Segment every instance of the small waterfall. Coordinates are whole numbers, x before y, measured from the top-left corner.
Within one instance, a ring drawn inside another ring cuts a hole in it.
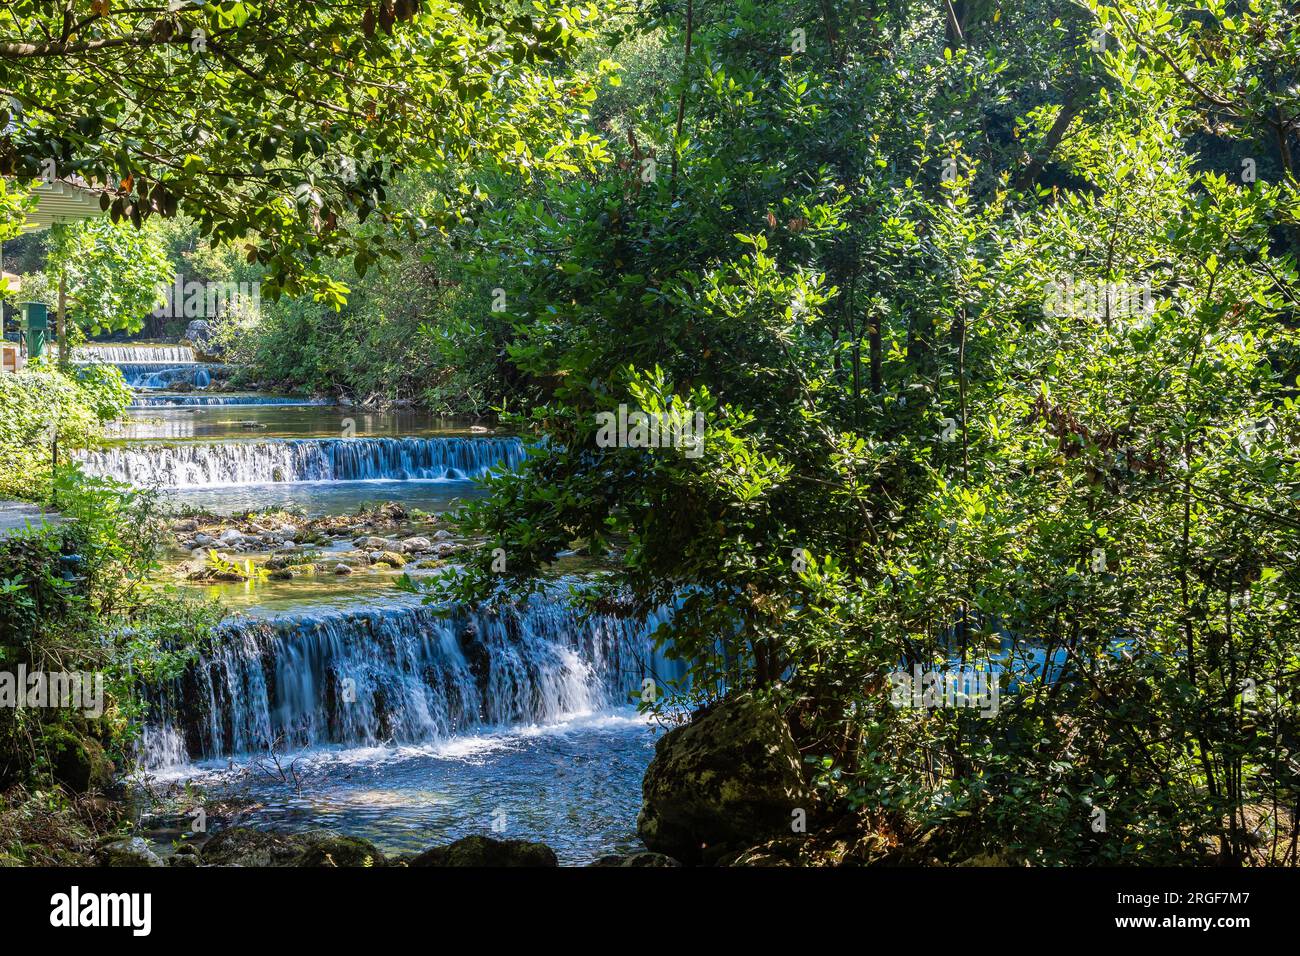
[[[328,743],[362,746],[434,742],[478,728],[548,721],[628,703],[648,676],[660,681],[680,675],[680,666],[652,653],[651,636],[664,614],[642,621],[605,615],[582,619],[574,610],[546,595],[534,595],[527,603],[494,611],[457,609],[447,616],[428,606],[336,610],[263,620],[234,620],[220,626],[215,648],[156,696],[141,747],[142,765],[155,768],[192,760],[265,752],[269,745],[286,750]]]
[[[231,370],[231,366],[219,363],[186,363],[182,364],[163,362],[93,363],[82,362],[81,365],[106,364],[116,364],[128,386],[134,388],[163,389],[184,383],[200,388],[209,386],[213,380],[226,377]]]
[[[323,399],[310,399],[256,395],[203,395],[189,394],[167,395],[137,395],[130,408],[155,407],[198,407],[221,406],[321,406],[334,404],[331,400]]]
[[[464,479],[480,476],[499,465],[511,471],[522,462],[525,452],[521,439],[500,437],[382,438],[290,439],[212,444],[130,445],[83,453],[78,456],[88,474],[120,480],[142,487],[203,487],[305,481]]]
[[[196,355],[191,347],[176,345],[144,345],[132,344],[122,345],[92,344],[74,348],[71,361],[83,363],[130,364],[148,364],[166,366],[196,362]]]

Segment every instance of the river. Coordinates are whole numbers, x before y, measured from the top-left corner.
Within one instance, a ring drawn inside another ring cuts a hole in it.
[[[216,799],[234,798],[242,809],[238,822],[274,829],[330,829],[367,838],[388,853],[412,852],[473,833],[546,842],[565,864],[584,864],[608,853],[635,850],[640,783],[658,731],[628,703],[646,676],[677,677],[680,669],[653,651],[650,635],[660,618],[638,623],[615,617],[580,618],[564,603],[563,587],[498,612],[462,607],[433,609],[399,586],[401,572],[381,567],[343,575],[182,585],[230,610],[214,647],[173,686],[162,690],[144,737],[140,773],[158,783],[195,782]],[[277,507],[301,518],[354,513],[364,505],[396,501],[415,517],[402,533],[427,533],[445,513],[482,492],[474,480],[494,468],[517,468],[527,452],[520,439],[411,410],[372,412],[308,399],[203,390],[229,370],[193,361],[187,352],[117,346],[110,352],[85,348],[78,358],[119,364],[138,393],[111,447],[81,456],[86,471],[157,489],[166,508],[226,515]],[[178,549],[165,572],[194,566],[195,556]],[[268,553],[254,548],[236,558],[260,562]],[[454,573],[454,560],[445,566],[412,574]],[[201,387],[167,392],[178,380]]]

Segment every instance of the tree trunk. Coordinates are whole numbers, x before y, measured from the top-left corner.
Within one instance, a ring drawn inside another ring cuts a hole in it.
[[[68,351],[66,321],[66,273],[61,271],[59,278],[59,285],[57,305],[56,323],[57,337],[59,352],[59,364],[61,368],[66,368],[69,364],[70,357]]]

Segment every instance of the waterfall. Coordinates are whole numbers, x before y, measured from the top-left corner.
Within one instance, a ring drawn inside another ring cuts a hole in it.
[[[196,355],[191,347],[172,345],[104,345],[92,343],[72,349],[72,361],[82,363],[131,364],[148,364],[173,366],[179,364],[196,362]]]
[[[313,399],[281,397],[263,395],[213,395],[179,394],[177,395],[137,395],[130,407],[135,408],[151,407],[232,406],[250,405],[261,406],[320,406],[334,404],[326,399]]]
[[[648,676],[660,682],[680,675],[680,667],[653,653],[651,636],[666,612],[641,621],[608,615],[585,618],[555,598],[536,594],[528,602],[494,611],[457,608],[445,616],[432,607],[414,606],[321,611],[261,620],[238,619],[221,624],[213,649],[167,687],[155,690],[140,755],[143,766],[155,768],[191,760],[264,752],[270,745],[286,750],[328,743],[361,746],[436,742],[478,728],[549,721],[629,703]]]
[[[524,446],[519,438],[483,437],[465,438],[445,437],[441,438],[376,438],[288,439],[207,444],[198,443],[171,445],[135,444],[78,454],[86,473],[120,480],[142,487],[200,487],[304,481],[463,479],[481,476],[498,465],[514,470],[524,458]]]
[[[81,362],[82,365],[105,364],[115,364],[120,370],[127,385],[133,388],[165,389],[180,383],[186,383],[198,388],[207,387],[215,379],[225,378],[229,373],[231,366],[220,363],[130,362],[112,363]]]

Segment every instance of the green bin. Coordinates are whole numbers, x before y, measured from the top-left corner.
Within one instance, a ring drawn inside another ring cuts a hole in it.
[[[22,313],[27,345],[28,361],[33,361],[41,357],[44,352],[48,337],[49,326],[48,309],[44,303],[34,302],[18,303]]]

